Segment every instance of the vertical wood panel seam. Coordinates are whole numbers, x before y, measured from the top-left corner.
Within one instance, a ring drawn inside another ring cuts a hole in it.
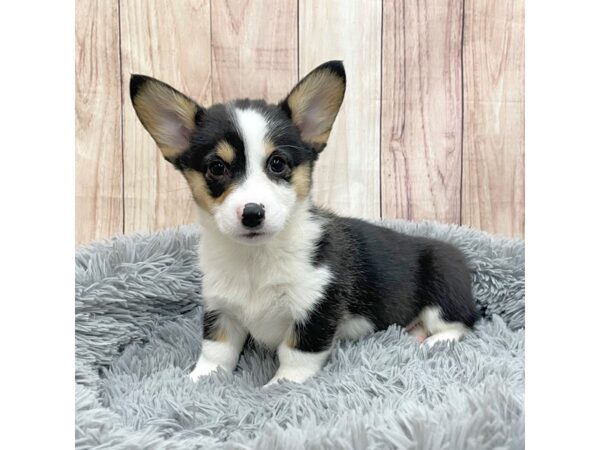
[[[297,0],[297,12],[296,10],[297,18],[297,82],[301,81],[300,80],[301,75],[300,64],[300,43],[301,39],[300,20],[300,1],[302,0]]]
[[[461,142],[460,147],[460,167],[459,212],[459,224],[464,226],[463,213],[463,205],[464,165],[464,144],[465,136],[464,138],[465,120],[465,103],[464,99],[465,95],[465,77],[464,62],[465,40],[464,38],[465,34],[465,25],[466,15],[465,8],[466,0],[462,0],[462,5],[461,41],[460,49],[461,48],[460,60],[461,66],[461,134],[460,138]]]
[[[380,76],[379,111],[379,118],[380,122],[379,126],[380,130],[379,137],[379,211],[379,218],[383,218],[383,172],[382,168],[383,152],[383,142],[382,138],[383,132],[383,76],[383,59],[384,49],[383,45],[384,23],[384,2],[381,0],[380,3],[381,7],[380,40],[380,69],[379,67]]]
[[[120,110],[120,130],[121,152],[121,189],[122,205],[121,203],[122,211],[122,233],[125,234],[125,209],[125,164],[124,166],[125,159],[124,154],[125,150],[124,143],[124,109],[125,105],[123,87],[123,75],[122,52],[121,20],[121,0],[117,0],[118,32],[118,46],[119,74],[119,88]]]
[[[402,123],[399,138],[401,141],[405,139],[405,134],[407,119],[407,94],[408,90],[407,73],[407,66],[406,61],[407,57],[406,32],[407,27],[406,10],[406,0],[402,0],[402,21],[401,25],[402,29],[402,41],[401,48],[403,61],[402,62],[402,90],[403,94],[402,105]],[[401,219],[410,220],[414,220],[412,212],[412,205],[408,191],[408,186],[405,186],[406,194],[406,215]],[[405,165],[403,169],[405,177],[401,179],[397,178],[399,182],[408,184],[408,172],[406,150],[402,149],[402,157]],[[394,217],[397,217],[398,204],[396,204]],[[394,42],[394,55],[398,50]],[[394,191],[394,195],[397,195],[397,190],[395,187]],[[402,214],[402,209],[400,205],[400,211]],[[394,14],[394,24],[395,22],[395,16]]]
[[[213,70],[213,51],[214,53],[213,44],[213,27],[212,23],[213,15],[213,6],[212,4],[213,0],[208,1],[209,11],[209,23],[210,45],[210,56],[209,60],[210,70],[209,78],[210,100],[211,105],[214,101],[213,94],[214,93],[213,84],[214,77]]]

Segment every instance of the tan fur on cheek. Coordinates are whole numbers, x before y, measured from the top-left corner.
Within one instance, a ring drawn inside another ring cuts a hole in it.
[[[189,185],[194,199],[198,205],[209,213],[213,214],[215,207],[223,203],[223,202],[232,191],[232,187],[228,186],[226,190],[219,197],[215,198],[211,196],[210,191],[206,183],[204,176],[198,172],[193,170],[184,170],[183,173]]]
[[[194,199],[199,206],[211,214],[214,207],[214,200],[210,194],[208,187],[204,178],[200,173],[192,170],[184,170],[183,174],[187,181]]]
[[[312,178],[312,173],[310,165],[307,163],[295,167],[292,173],[291,181],[299,199],[302,199],[307,197],[310,191]]]

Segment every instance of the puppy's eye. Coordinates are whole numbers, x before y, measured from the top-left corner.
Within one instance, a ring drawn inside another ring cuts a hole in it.
[[[208,165],[208,173],[214,177],[219,177],[223,176],[226,172],[226,168],[225,164],[221,161],[214,161]]]
[[[280,174],[284,172],[287,168],[287,164],[284,159],[278,156],[275,156],[270,159],[269,164],[269,168],[273,174]]]

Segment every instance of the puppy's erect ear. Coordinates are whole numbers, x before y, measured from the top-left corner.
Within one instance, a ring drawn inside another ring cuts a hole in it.
[[[192,100],[165,83],[150,77],[139,75],[132,75],[130,82],[130,94],[133,105],[138,117],[145,128],[156,142],[166,159],[173,163],[179,155],[189,148],[191,137],[201,113],[202,109]]]
[[[342,61],[330,61],[321,65],[308,74],[296,85],[287,97],[280,105],[283,110],[287,112],[293,122],[299,129],[303,140],[313,146],[319,152],[325,147],[334,122],[344,97],[346,82],[344,67]]]

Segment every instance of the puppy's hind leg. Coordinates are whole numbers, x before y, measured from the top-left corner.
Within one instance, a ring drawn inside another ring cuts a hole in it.
[[[423,327],[429,336],[428,338],[424,340],[423,344],[430,347],[439,342],[448,341],[457,341],[464,335],[467,330],[466,325],[460,322],[450,322],[443,320],[440,307],[425,307],[419,316]]]
[[[415,318],[410,324],[406,326],[406,331],[411,335],[416,338],[419,343],[423,343],[425,339],[426,339],[428,335],[426,330],[421,322],[420,317]]]
[[[473,298],[470,272],[464,255],[454,247],[438,242],[427,251],[422,252],[419,261],[418,294],[425,306],[420,313],[419,317],[429,337],[425,340],[424,344],[429,347],[439,342],[446,341],[457,341],[473,326],[479,315]]]

